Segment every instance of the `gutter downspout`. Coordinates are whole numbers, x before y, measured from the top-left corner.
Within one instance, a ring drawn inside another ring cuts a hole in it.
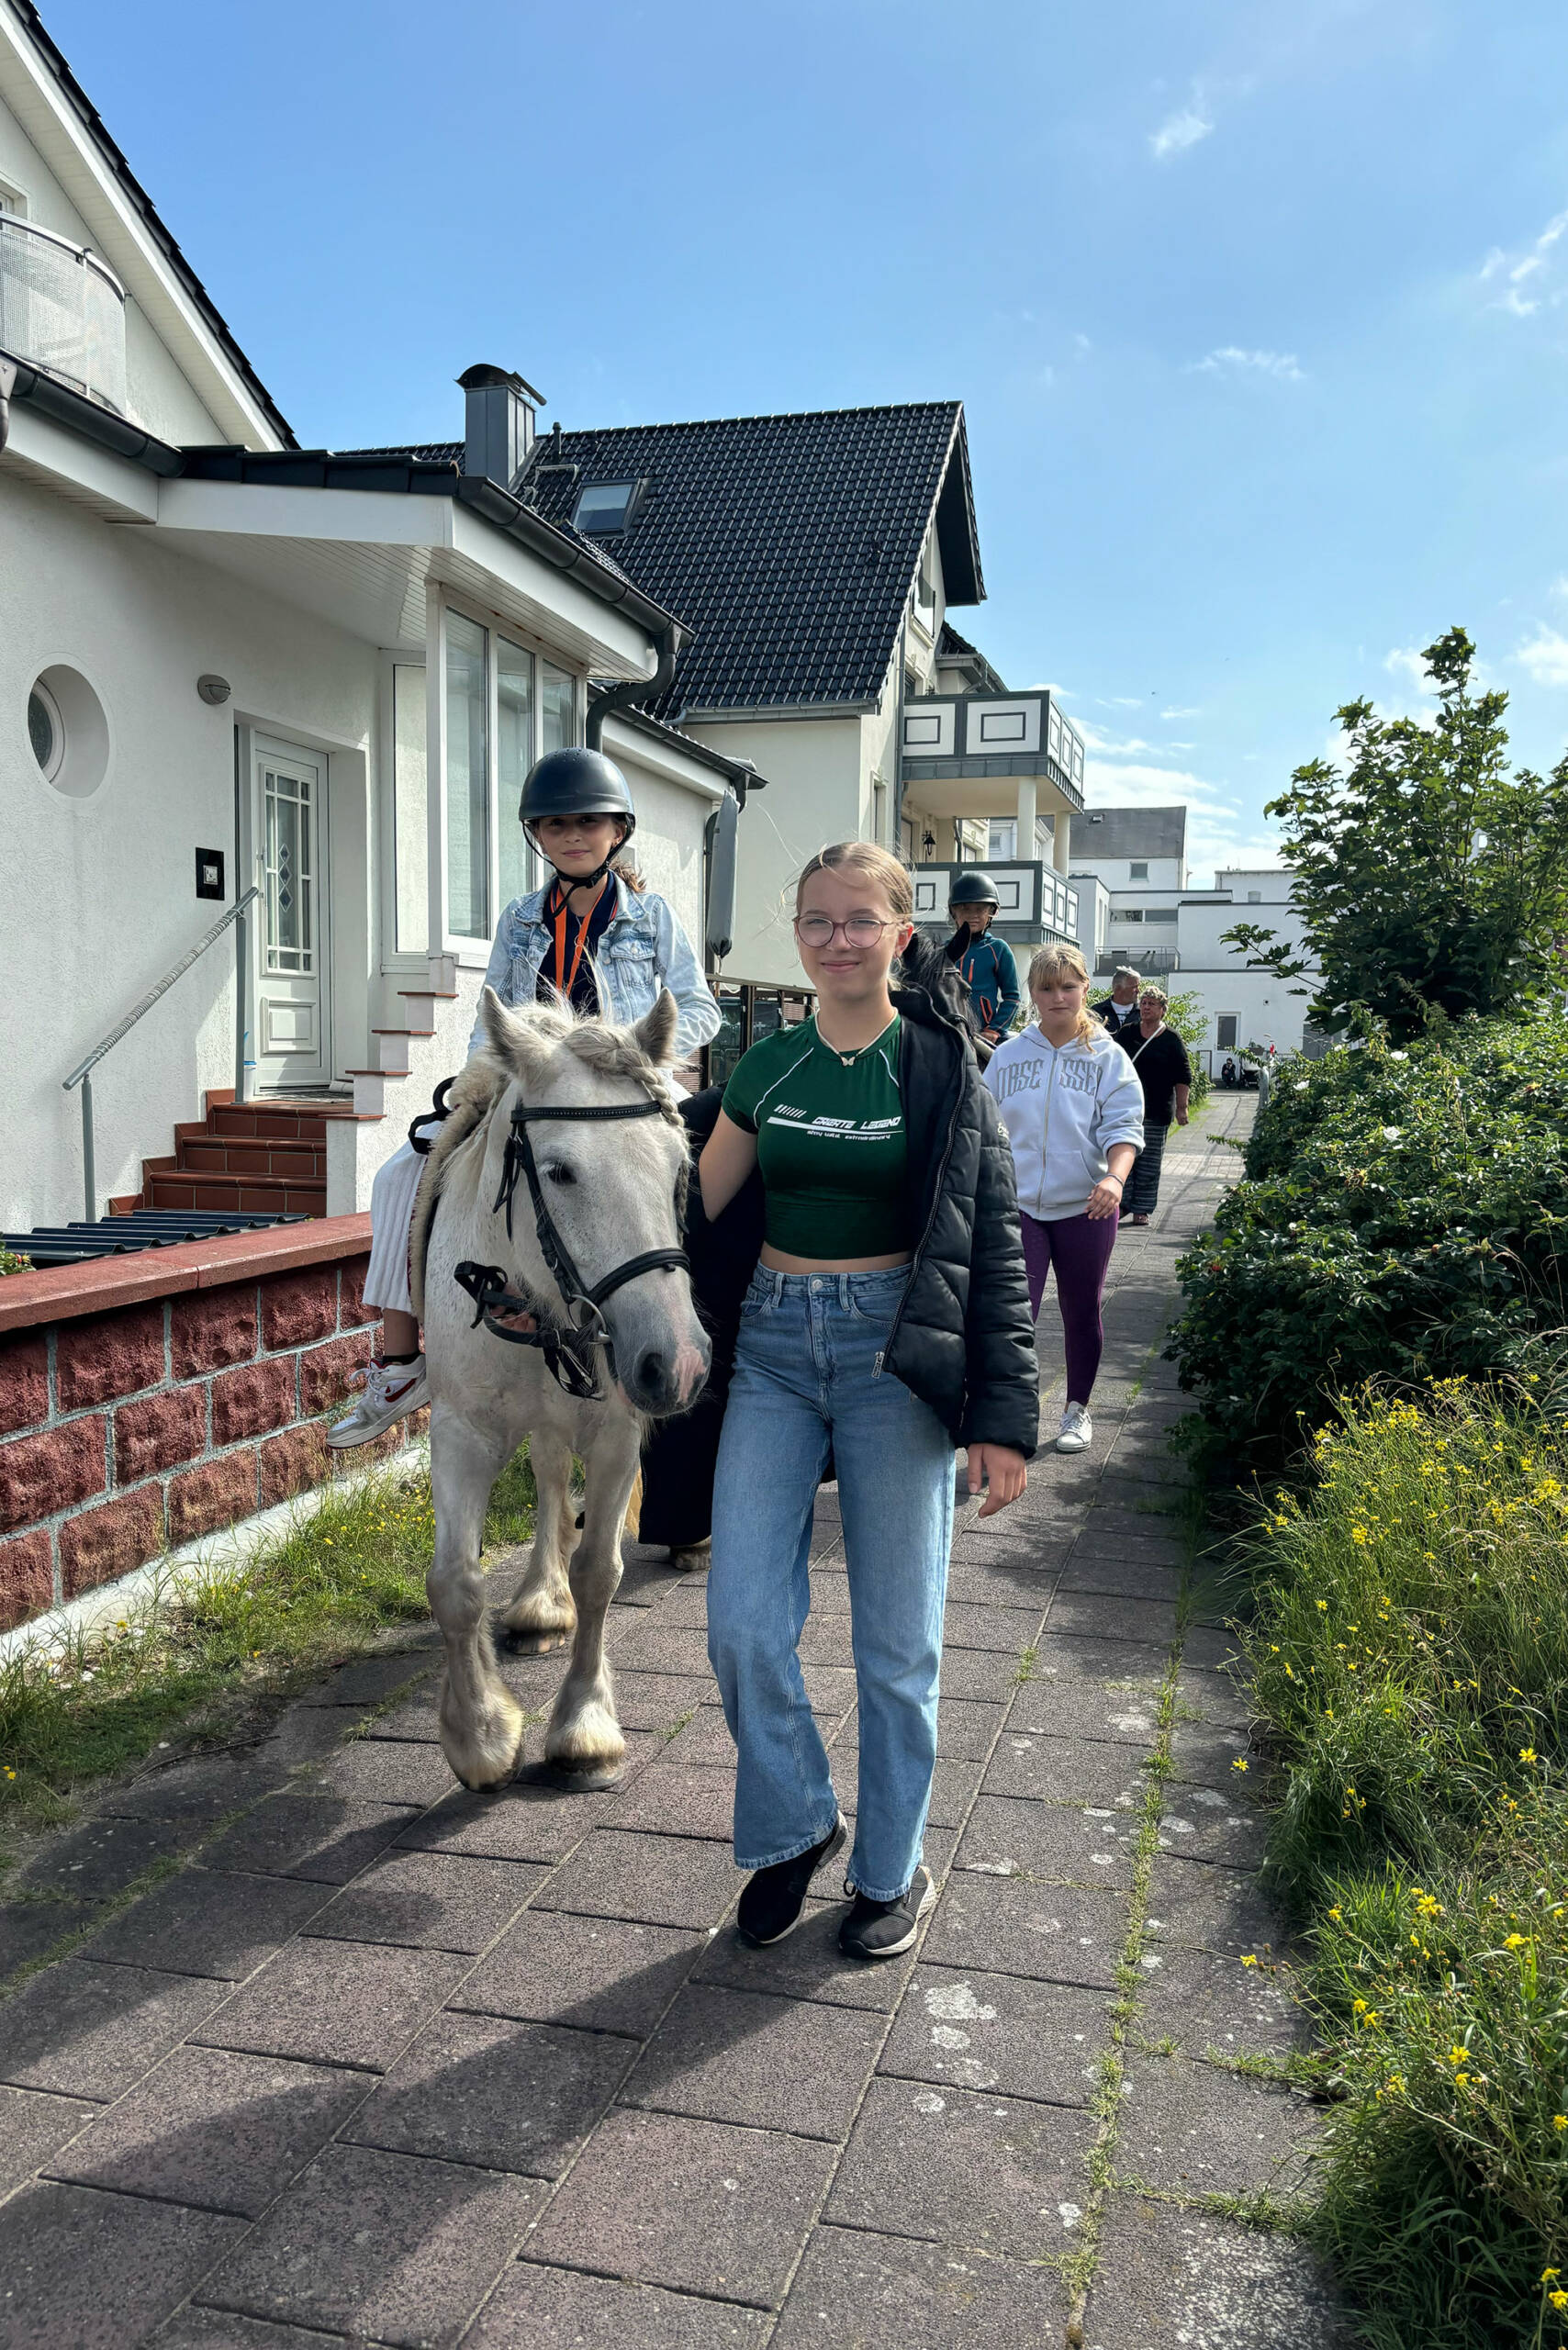
[[[589,698],[585,732],[586,745],[589,750],[599,751],[605,719],[612,712],[633,703],[640,705],[661,697],[673,681],[681,632],[678,623],[671,621],[657,632],[659,660],[652,678],[627,680]]]

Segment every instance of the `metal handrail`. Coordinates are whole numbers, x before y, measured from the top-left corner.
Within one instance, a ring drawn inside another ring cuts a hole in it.
[[[87,1219],[96,1221],[95,1165],[91,1071],[233,923],[237,924],[236,959],[237,981],[242,999],[245,984],[247,948],[246,909],[260,894],[259,885],[252,884],[198,941],[73,1070],[62,1083],[66,1092],[82,1085],[84,1181]],[[235,1100],[243,1101],[245,1023],[241,1000],[237,1024]]]

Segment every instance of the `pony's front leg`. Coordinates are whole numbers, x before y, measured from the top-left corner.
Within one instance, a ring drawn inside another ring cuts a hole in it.
[[[604,1646],[605,1618],[622,1574],[621,1537],[638,1466],[639,1435],[630,1419],[603,1430],[586,1460],[587,1482],[582,1537],[570,1569],[570,1584],[578,1615],[570,1668],[556,1697],[544,1740],[545,1759],[559,1770],[609,1783],[618,1776],[625,1751]]]
[[[577,1538],[571,1487],[572,1453],[569,1445],[557,1434],[536,1427],[531,1440],[530,1453],[537,1491],[536,1533],[527,1569],[513,1599],[498,1621],[505,1646],[522,1653],[543,1652],[566,1640],[577,1622],[566,1570]]]
[[[497,1786],[513,1776],[522,1743],[524,1716],[497,1671],[485,1603],[479,1552],[490,1491],[513,1447],[480,1431],[438,1398],[431,1413],[431,1454],[436,1544],[426,1584],[432,1615],[443,1639],[446,1657],[440,1695],[439,1725],[442,1747],[456,1776],[471,1789]]]

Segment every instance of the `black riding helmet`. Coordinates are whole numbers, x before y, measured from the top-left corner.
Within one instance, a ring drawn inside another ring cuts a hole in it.
[[[602,753],[582,747],[567,747],[546,754],[532,766],[524,780],[518,815],[535,847],[549,859],[533,829],[539,821],[547,817],[608,815],[623,823],[624,834],[604,862],[590,877],[567,877],[554,867],[564,888],[593,887],[610,869],[621,849],[635,830],[636,814],[630,789],[622,771]]]
[[[954,876],[948,893],[949,907],[987,902],[994,909],[1000,906],[999,895],[995,885],[988,874],[979,868],[969,868]]]

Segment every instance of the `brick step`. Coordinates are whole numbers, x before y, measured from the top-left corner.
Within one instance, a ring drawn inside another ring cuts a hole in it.
[[[175,1168],[168,1171],[230,1174],[250,1178],[269,1176],[315,1183],[326,1181],[326,1153],[324,1141],[248,1138],[217,1135],[205,1125],[176,1127]]]
[[[287,1181],[278,1177],[250,1177],[227,1172],[150,1172],[144,1183],[141,1203],[155,1208],[240,1211],[249,1213],[298,1213],[319,1217],[326,1214],[326,1181]]]
[[[207,1125],[215,1136],[269,1141],[324,1142],[328,1120],[353,1115],[352,1099],[345,1098],[342,1106],[292,1103],[284,1101],[218,1105],[210,1109]]]

